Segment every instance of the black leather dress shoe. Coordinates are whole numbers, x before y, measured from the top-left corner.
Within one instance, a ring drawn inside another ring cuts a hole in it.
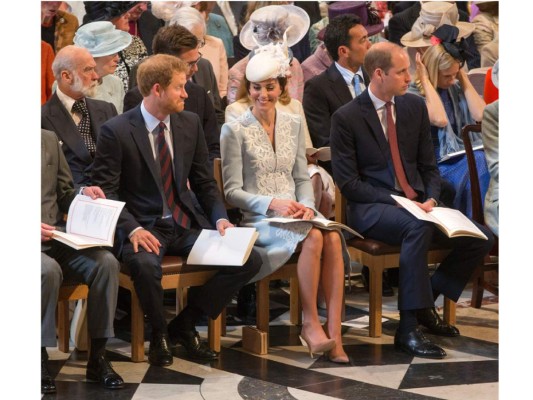
[[[394,296],[394,291],[388,280],[387,275],[387,271],[383,271],[382,286],[382,296],[385,297],[390,297]],[[361,273],[362,282],[366,291],[368,292],[369,290],[369,270],[367,266],[363,266]]]
[[[56,393],[56,387],[54,379],[51,376],[48,370],[47,363],[45,359],[41,359],[41,393],[43,394],[47,394]]]
[[[421,310],[417,311],[417,317],[418,323],[428,329],[430,333],[443,336],[448,336],[452,337],[461,335],[459,331],[456,327],[449,324],[441,319],[435,308],[428,308]]]
[[[161,334],[152,336],[152,340],[150,342],[148,359],[150,364],[156,366],[170,366],[173,362],[173,357],[169,347],[169,340],[167,335]]]
[[[210,360],[215,360],[218,358],[218,354],[210,349],[204,342],[202,342],[198,333],[196,330],[177,330],[173,331],[169,331],[170,341],[174,344],[178,343],[182,345],[186,350],[190,358],[209,361]]]
[[[398,330],[395,335],[394,344],[396,349],[402,350],[412,355],[424,358],[441,359],[446,357],[446,352],[441,348],[428,340],[418,328],[406,334],[400,334]]]
[[[124,387],[124,381],[113,369],[110,362],[103,356],[99,356],[96,360],[89,360],[87,365],[86,376],[87,380],[97,381],[101,383],[106,389],[119,389]]]

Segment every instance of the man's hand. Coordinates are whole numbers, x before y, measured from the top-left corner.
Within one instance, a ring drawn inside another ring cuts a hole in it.
[[[294,217],[297,212],[301,210],[302,212],[298,215],[303,215],[303,211],[304,213],[306,208],[304,205],[297,202],[293,200],[281,199],[273,199],[269,205],[269,209],[275,211],[279,215],[286,217]]]
[[[52,231],[55,230],[55,227],[41,222],[41,242],[44,242],[52,240],[52,235],[53,237]]]
[[[137,253],[139,249],[139,245],[147,251],[147,252],[152,253],[152,252],[159,256],[159,248],[161,245],[159,241],[152,233],[147,230],[143,229],[139,229],[133,233],[130,238],[130,242],[134,245],[133,246],[134,253]]]
[[[96,186],[88,186],[90,187],[85,187],[82,192],[82,194],[91,197],[94,201],[94,199],[101,198],[105,199],[106,198],[104,193],[100,187]]]
[[[433,200],[431,199],[429,199],[422,203],[414,201],[415,204],[419,207],[426,212],[429,212],[433,210],[434,204]]]
[[[226,219],[222,219],[218,221],[217,222],[216,227],[220,235],[223,236],[225,235],[225,231],[227,228],[231,228],[235,226],[227,220]]]

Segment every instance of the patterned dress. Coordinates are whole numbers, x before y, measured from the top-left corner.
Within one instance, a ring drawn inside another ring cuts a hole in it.
[[[307,171],[307,164],[305,156],[305,138],[300,116],[276,110],[275,135],[275,151],[264,129],[249,109],[236,120],[223,125],[220,142],[221,148],[224,190],[227,201],[234,206],[240,208],[243,215],[241,226],[254,227],[260,232],[255,248],[261,254],[263,265],[259,273],[251,281],[256,281],[270,274],[287,262],[300,242],[306,237],[312,226],[308,222],[294,223],[289,226],[264,222],[263,218],[279,216],[267,209],[273,198],[295,200],[314,210],[314,198],[312,186]],[[344,260],[350,263],[347,253]]]
[[[132,35],[132,41],[130,45],[119,53],[119,61],[116,69],[114,75],[118,76],[122,81],[124,88],[124,92],[127,93],[129,89],[129,77],[131,69],[141,61],[148,56],[147,50],[143,42],[139,37]]]

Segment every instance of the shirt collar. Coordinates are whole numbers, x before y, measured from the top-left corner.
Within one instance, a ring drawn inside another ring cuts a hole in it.
[[[362,70],[361,66],[355,73],[346,68],[342,67],[339,63],[335,61],[335,65],[338,70],[348,85],[352,85],[353,83],[353,79],[355,74],[359,75],[360,81],[362,83],[364,83],[362,71]]]
[[[145,125],[149,133],[153,132],[157,126],[158,126],[161,121],[148,112],[146,108],[145,109],[144,100],[141,104],[141,113],[145,122]],[[163,121],[168,129],[170,129],[170,117],[168,114],[165,119]]]
[[[57,86],[56,91],[57,95],[62,104],[63,104],[68,111],[68,112],[72,112],[72,108],[75,102],[75,100],[69,96],[64,93]],[[83,101],[86,99],[82,99]]]
[[[368,88],[368,92],[375,109],[378,110],[385,106],[386,102],[382,100],[375,96],[369,86]],[[395,97],[393,96],[391,100],[392,103],[395,104]]]

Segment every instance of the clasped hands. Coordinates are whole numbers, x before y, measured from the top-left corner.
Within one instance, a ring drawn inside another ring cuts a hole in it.
[[[284,217],[288,217],[301,219],[308,220],[312,219],[316,215],[313,209],[307,207],[304,205],[293,200],[282,199],[278,199],[274,198],[271,202],[269,206],[269,210],[273,210],[275,213]]]

